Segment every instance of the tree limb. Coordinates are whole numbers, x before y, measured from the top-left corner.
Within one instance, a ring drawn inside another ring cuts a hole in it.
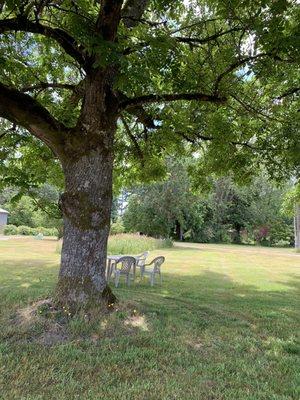
[[[214,92],[217,94],[220,83],[225,76],[232,72],[237,68],[240,67],[250,61],[267,56],[269,56],[269,54],[267,53],[259,53],[259,54],[252,56],[247,57],[240,59],[237,60],[228,67],[227,68],[227,69],[218,76],[215,82],[214,87]]]
[[[79,49],[79,45],[76,41],[72,36],[62,29],[42,25],[39,21],[33,22],[23,16],[17,16],[19,17],[1,20],[0,21],[0,34],[12,31],[18,31],[41,34],[42,35],[55,40],[65,51],[69,55],[79,63],[82,67],[86,67],[86,61],[84,56]]]
[[[239,27],[235,27],[225,31],[222,30],[212,35],[202,38],[184,37],[178,36],[174,38],[179,42],[191,44],[197,43],[195,44],[204,44],[217,39],[218,38],[233,32],[242,31],[245,29],[240,27]]]
[[[123,0],[101,0],[101,5],[99,15],[96,24],[96,29],[101,35],[104,40],[109,41],[115,41],[116,36],[118,27],[121,17],[121,9]]]
[[[300,91],[300,87],[294,87],[296,88],[292,88],[288,90],[276,98],[276,99],[280,100],[288,96],[296,93]]]
[[[120,103],[120,109],[124,109],[130,106],[135,106],[150,103],[170,102],[175,101],[182,100],[193,101],[191,100],[210,102],[218,104],[224,104],[228,100],[224,97],[220,97],[217,95],[210,95],[202,93],[195,92],[193,93],[165,94],[152,94],[130,98]]]
[[[138,122],[142,124],[148,129],[156,129],[157,127],[154,123],[155,118],[148,113],[141,105],[136,105],[132,106],[128,106],[126,110],[128,113],[136,117]],[[131,99],[124,94],[118,91],[117,95],[120,103],[123,103],[129,100]]]
[[[225,31],[220,31],[212,35],[206,37],[200,38],[187,37],[177,36],[176,37],[170,36],[175,40],[180,43],[184,43],[190,45],[196,45],[205,44],[217,39],[227,34],[238,31],[242,31],[245,29],[241,27],[235,27]],[[139,50],[145,47],[149,46],[150,42],[139,42],[141,43],[137,43],[135,48],[129,47],[124,49],[123,54],[124,55],[128,55],[132,53],[137,50]]]
[[[63,146],[63,132],[66,132],[67,128],[53,117],[39,102],[30,96],[0,83],[0,116],[14,123],[23,127],[45,143],[57,154],[61,153]]]
[[[125,130],[129,138],[133,144],[135,148],[137,155],[140,158],[141,162],[144,158],[143,152],[142,151],[140,147],[138,142],[135,137],[132,133],[126,120],[123,115],[122,117],[121,115],[121,120],[125,128]]]

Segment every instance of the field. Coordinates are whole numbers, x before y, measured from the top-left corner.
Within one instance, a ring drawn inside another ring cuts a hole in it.
[[[50,296],[55,284],[59,259],[56,240],[46,239],[41,241],[26,239],[0,240],[0,399],[35,400],[55,399],[164,400],[182,399],[187,400],[284,400],[300,398],[299,347],[300,317],[300,255],[295,254],[292,249],[275,249],[244,246],[183,244],[170,248],[151,251],[150,258],[159,254],[167,257],[163,270],[163,284],[150,288],[148,280],[138,281],[129,288],[122,283],[115,292],[120,300],[119,308],[111,314],[87,320],[85,315],[65,321],[63,328],[58,322],[50,326],[45,317],[31,317],[30,308],[32,303]]]

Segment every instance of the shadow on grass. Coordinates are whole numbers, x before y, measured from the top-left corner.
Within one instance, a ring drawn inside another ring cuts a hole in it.
[[[243,328],[259,325],[270,332],[290,335],[297,332],[300,326],[299,304],[300,298],[300,279],[295,275],[290,275],[291,280],[282,283],[287,289],[266,291],[259,289],[253,285],[247,285],[234,282],[227,275],[210,271],[204,271],[199,276],[186,276],[171,274],[164,274],[165,281],[162,286],[158,285],[152,288],[148,282],[138,283],[129,288],[123,287],[116,291],[120,298],[132,299],[142,306],[145,313],[153,313],[159,317],[164,324],[186,327],[186,331],[204,329],[210,326],[221,327]]]

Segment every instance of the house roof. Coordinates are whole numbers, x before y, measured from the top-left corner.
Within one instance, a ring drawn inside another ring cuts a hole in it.
[[[6,210],[0,208],[0,213],[4,213],[8,214],[9,212]]]

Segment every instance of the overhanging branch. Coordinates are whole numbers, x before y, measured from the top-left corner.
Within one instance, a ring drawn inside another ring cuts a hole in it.
[[[221,97],[217,95],[210,95],[202,93],[196,92],[191,93],[167,94],[152,94],[130,98],[120,103],[120,108],[124,109],[131,106],[143,105],[144,104],[156,103],[171,102],[180,100],[193,101],[191,100],[209,102],[219,104],[224,104],[228,100],[224,97]]]
[[[235,27],[225,31],[222,30],[212,35],[203,38],[185,37],[178,36],[174,38],[179,42],[191,44],[204,44],[217,39],[232,32],[242,31],[246,28],[237,27]]]
[[[292,88],[286,91],[276,98],[276,99],[280,100],[286,97],[294,94],[299,92],[300,91],[300,87],[294,87],[296,88]]]
[[[235,62],[228,66],[226,70],[219,75],[216,80],[214,86],[214,92],[216,93],[218,90],[220,84],[224,77],[248,62],[264,57],[268,56],[270,54],[266,53],[259,53],[259,54],[252,56],[247,57],[236,60]]]
[[[0,116],[10,121],[15,124],[23,127],[46,144],[57,154],[62,150],[63,142],[63,134],[67,129],[64,125],[57,120],[36,100],[30,96],[0,83]]]
[[[62,29],[46,26],[37,21],[33,22],[23,16],[17,16],[19,17],[0,20],[0,34],[12,31],[18,31],[22,32],[35,33],[54,39],[65,51],[69,55],[79,63],[83,68],[86,64],[86,61],[84,57],[79,48],[80,46],[72,36],[68,33]]]

